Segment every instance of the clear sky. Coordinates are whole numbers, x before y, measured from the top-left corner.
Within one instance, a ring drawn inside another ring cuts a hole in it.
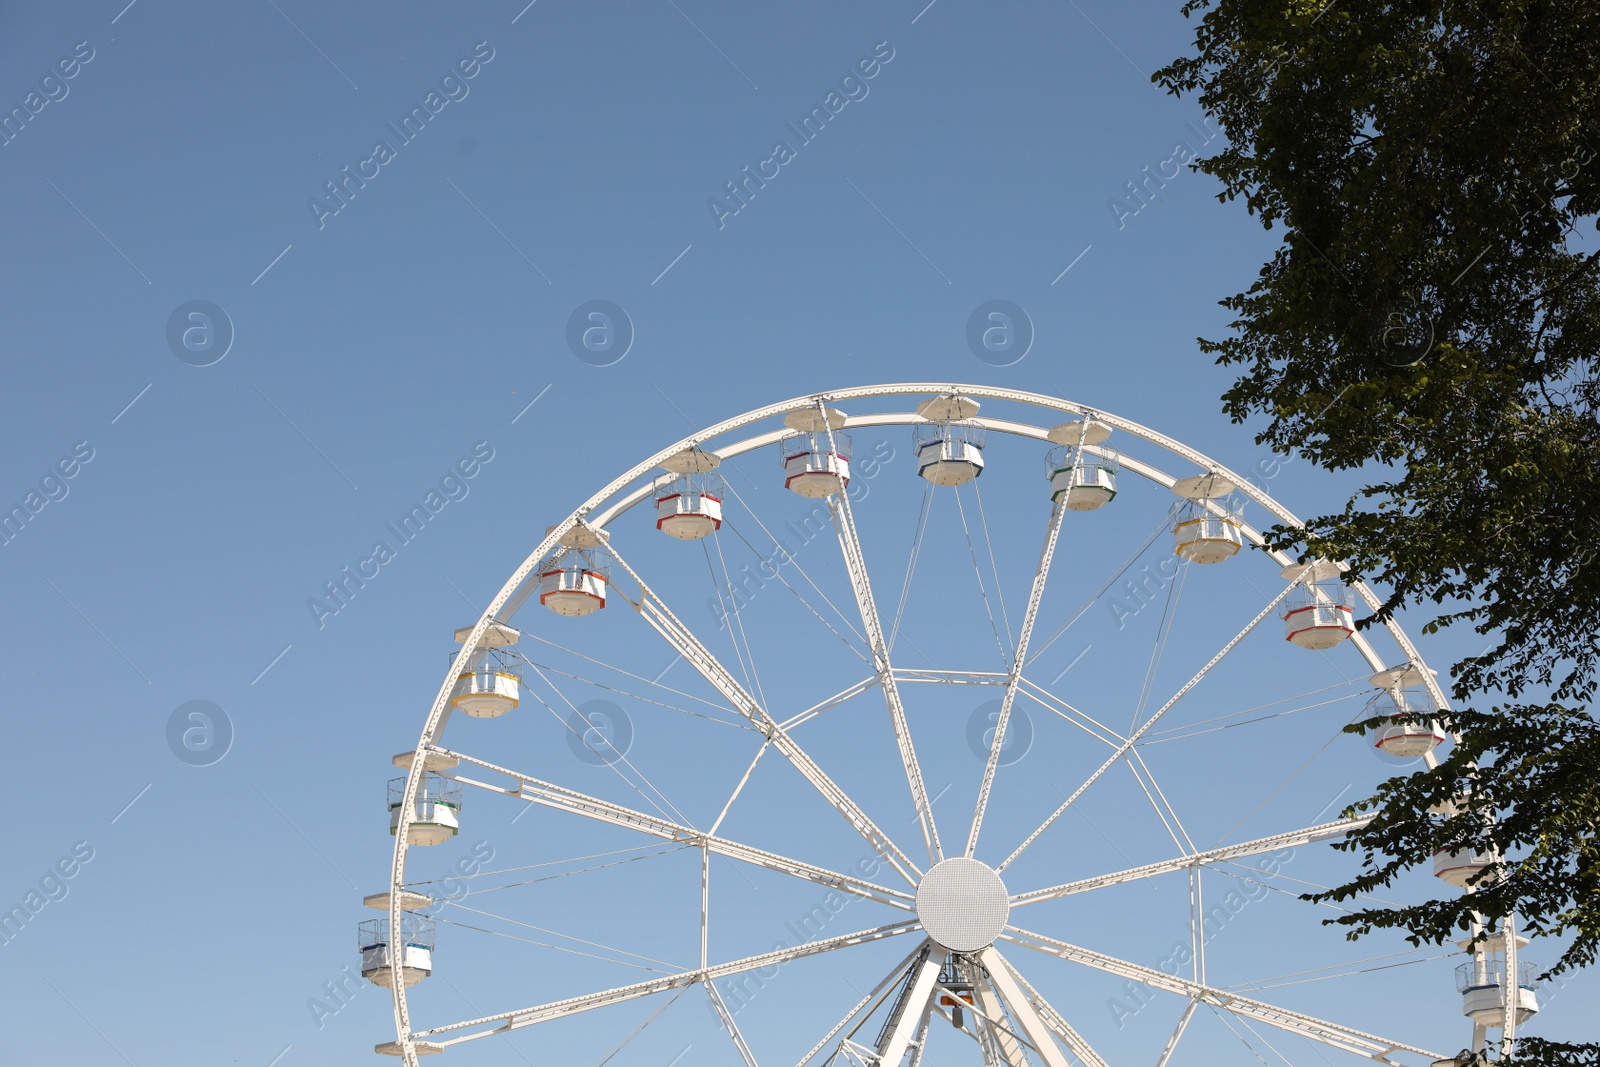
[[[1274,239],[1181,160],[1221,144],[1196,107],[1153,88],[1147,75],[1183,49],[1191,31],[1172,3],[982,4],[959,0],[739,5],[703,0],[316,5],[299,0],[67,2],[7,6],[0,46],[0,184],[7,207],[0,504],[23,507],[0,552],[13,810],[0,906],[49,895],[0,952],[0,1064],[330,1065],[360,1062],[393,1033],[386,991],[327,994],[355,964],[359,897],[387,886],[384,785],[441,683],[451,642],[552,524],[624,469],[698,427],[789,396],[878,381],[966,381],[1053,393],[1150,425],[1242,469],[1270,457],[1219,412],[1228,376],[1196,353],[1194,339],[1226,328],[1217,299],[1247,287]],[[437,975],[417,992],[421,1025],[540,1003],[645,974],[509,939],[441,925]],[[682,961],[681,917],[698,922],[697,863],[680,856],[621,868],[514,905],[521,921]],[[1207,840],[1218,838],[1360,707],[1197,751],[1165,768]],[[1297,1007],[1445,1051],[1466,1042],[1448,959],[1285,990]],[[1319,913],[1277,891],[1216,936],[1233,984],[1407,949],[1397,937],[1350,946],[1316,926]],[[911,946],[866,948],[859,972],[794,970],[745,1015],[763,1063],[790,1061]],[[484,841],[508,868],[637,846],[621,832],[590,832],[472,794],[457,842],[417,854],[416,878],[443,871]],[[1170,996],[1122,1020],[1116,980],[1035,956],[1026,971],[1107,1054],[1152,1063],[1182,1004]],[[635,756],[661,789],[708,823],[750,756],[642,708],[632,711]],[[1276,577],[1259,557],[1195,579],[1153,686],[1170,692],[1262,603]],[[1159,967],[1187,908],[1181,884],[1047,910],[1057,936]],[[1173,854],[1126,774],[1039,866],[1064,880]],[[983,481],[1011,612],[1019,612],[1042,529],[1040,451],[1007,442]],[[958,627],[998,662],[954,505],[944,497],[922,576],[951,575],[911,602],[930,651]],[[905,429],[862,432],[857,450],[888,449],[862,510],[900,517],[865,536],[883,601],[894,601],[920,496]],[[545,771],[637,807],[640,796],[566,750],[560,725],[529,701],[515,724],[470,723],[486,760]],[[1146,485],[1066,552],[1066,576],[1040,622],[1051,628],[1158,523],[1170,501]],[[470,1063],[596,1062],[658,1005],[644,1000],[570,1024],[451,1051]],[[1149,668],[1157,612],[1135,619],[1136,641],[1097,607],[1100,650],[1070,674],[1123,725]],[[818,895],[768,874],[737,882],[728,870],[726,954],[768,949]],[[1258,656],[1188,723],[1359,675],[1305,670],[1271,621]],[[612,1063],[738,1062],[694,989]],[[847,866],[860,846],[791,825],[808,800],[775,778],[728,822],[765,847],[818,848],[817,862]],[[1258,829],[1289,829],[1386,768],[1344,737]],[[800,628],[771,598],[754,643],[770,696],[798,711],[815,687]],[[1037,794],[1012,794],[994,824],[1020,837],[1088,755],[1037,707]],[[867,788],[903,784],[876,704],[871,739],[819,724],[839,774]],[[944,695],[917,706],[933,763],[973,775],[964,733],[975,698]],[[671,658],[623,607],[586,631],[610,659],[650,677]],[[770,525],[806,514],[765,452],[728,476]],[[968,341],[973,312],[998,299],[1022,309],[1032,345],[982,358]],[[1289,463],[1269,487],[1302,515],[1337,506],[1351,483]],[[1536,1028],[1594,1039],[1588,977],[1555,994]],[[225,756],[179,758],[192,700],[220,707]],[[336,613],[323,591],[382,540],[397,551]],[[689,618],[734,652],[687,568],[671,576]],[[1248,1054],[1215,1018],[1173,1063]],[[385,531],[436,488],[445,501],[424,532],[403,546]],[[662,568],[703,553],[659,539],[636,514],[634,539]],[[804,563],[838,596],[838,562],[820,545]],[[1473,648],[1469,634],[1424,645],[1436,667]],[[887,922],[859,903],[828,934]],[[530,607],[519,620],[560,641],[559,619]],[[1302,849],[1303,879],[1349,870]],[[1293,1062],[1320,1062],[1309,1046],[1278,1045]]]

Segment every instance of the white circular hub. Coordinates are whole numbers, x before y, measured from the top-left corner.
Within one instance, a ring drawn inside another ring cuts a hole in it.
[[[975,952],[991,945],[1005,927],[1009,914],[1009,895],[998,873],[975,859],[956,857],[942,860],[927,871],[918,887],[916,895],[916,913],[929,937],[952,952]]]

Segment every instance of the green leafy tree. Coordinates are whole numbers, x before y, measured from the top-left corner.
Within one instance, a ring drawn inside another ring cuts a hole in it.
[[[1359,876],[1318,899],[1349,901],[1384,886],[1443,847],[1490,850],[1502,860],[1463,893],[1409,907],[1365,907],[1339,919],[1356,936],[1376,928],[1401,928],[1417,943],[1442,943],[1470,929],[1475,912],[1493,923],[1513,912],[1526,933],[1565,945],[1545,976],[1592,964],[1600,945],[1600,726],[1589,711],[1600,669],[1600,259],[1593,234],[1600,200],[1600,2],[1189,0],[1183,14],[1198,18],[1194,49],[1154,75],[1170,93],[1195,96],[1226,133],[1228,146],[1195,164],[1283,239],[1250,288],[1221,302],[1236,315],[1229,336],[1199,344],[1238,375],[1223,404],[1234,421],[1264,418],[1260,441],[1333,470],[1359,470],[1368,482],[1341,511],[1271,535],[1277,547],[1350,561],[1354,574],[1389,590],[1378,621],[1403,606],[1431,605],[1430,632],[1452,624],[1473,626],[1490,644],[1454,666],[1453,698],[1463,706],[1438,717],[1463,739],[1436,768],[1392,779],[1356,808],[1378,814],[1342,845],[1362,857]],[[1518,1040],[1517,1063],[1597,1064],[1600,1046]]]

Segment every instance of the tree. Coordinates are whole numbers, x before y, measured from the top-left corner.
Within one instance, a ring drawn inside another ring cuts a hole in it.
[[[1332,469],[1360,470],[1369,481],[1338,513],[1270,532],[1275,547],[1350,561],[1355,575],[1389,590],[1371,625],[1403,606],[1433,606],[1426,632],[1465,623],[1490,639],[1487,649],[1454,665],[1452,697],[1464,706],[1437,716],[1463,739],[1436,768],[1391,779],[1353,810],[1376,811],[1375,821],[1340,844],[1362,857],[1358,877],[1315,898],[1346,901],[1386,885],[1442,848],[1494,849],[1503,860],[1460,895],[1403,908],[1367,907],[1339,919],[1355,937],[1374,928],[1403,928],[1416,943],[1441,943],[1469,929],[1474,912],[1492,920],[1514,913],[1530,936],[1568,939],[1546,977],[1592,963],[1600,946],[1600,726],[1589,710],[1600,666],[1600,259],[1591,231],[1600,207],[1600,3],[1475,0],[1188,0],[1182,12],[1198,19],[1194,49],[1153,76],[1173,95],[1195,95],[1228,137],[1225,149],[1191,165],[1221,180],[1223,202],[1239,198],[1266,228],[1282,227],[1282,241],[1248,290],[1221,301],[1236,317],[1229,336],[1199,345],[1238,375],[1222,401],[1233,421],[1265,417],[1258,441]],[[1529,1039],[1518,1042],[1518,1063],[1600,1063],[1600,1048]]]

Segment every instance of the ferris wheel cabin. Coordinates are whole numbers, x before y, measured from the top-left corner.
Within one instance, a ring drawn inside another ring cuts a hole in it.
[[[470,717],[491,718],[503,715],[519,706],[521,671],[519,662],[507,648],[518,640],[520,632],[504,624],[491,623],[485,632],[476,652],[468,656],[465,649],[452,653],[451,660],[463,666],[451,694],[451,705]],[[467,641],[473,627],[465,627],[455,631],[454,637],[458,643]]]
[[[1471,881],[1492,866],[1491,857],[1470,849],[1460,850],[1440,850],[1433,855],[1434,876],[1457,888],[1468,888]]]
[[[464,790],[460,783],[430,772],[424,775],[407,829],[407,843],[414,846],[430,846],[440,844],[455,836],[459,830],[459,814]],[[406,777],[390,779],[388,789],[391,835],[396,834],[401,823],[401,810],[404,802]]]
[[[1291,580],[1302,579],[1305,586],[1286,602],[1283,612],[1286,640],[1308,650],[1323,651],[1334,647],[1351,637],[1355,632],[1353,616],[1354,592],[1338,578],[1341,568],[1332,561],[1319,559],[1306,564],[1296,564],[1282,569],[1283,577]]]
[[[1174,525],[1175,554],[1190,562],[1200,564],[1214,564],[1231,558],[1239,552],[1243,544],[1242,522],[1238,513],[1202,499],[1195,499],[1181,507]]]
[[[1374,747],[1391,756],[1410,759],[1423,756],[1432,751],[1446,740],[1446,733],[1436,720],[1415,718],[1432,710],[1432,698],[1423,687],[1422,671],[1414,665],[1407,664],[1371,675],[1371,682],[1384,690],[1375,703],[1376,712],[1387,720],[1374,737]]]
[[[716,532],[722,525],[724,488],[721,477],[711,474],[686,474],[670,482],[655,498],[657,517],[656,528],[671,537],[681,540],[697,540]]]
[[[1103,443],[1111,433],[1111,427],[1092,419],[1074,419],[1053,427],[1048,433],[1048,439],[1058,446],[1046,454],[1046,477],[1051,482],[1051,503],[1062,502],[1069,511],[1094,511],[1116,497],[1118,464],[1114,455],[1091,447]]]
[[[399,952],[403,985],[410,988],[430,976],[432,969],[431,953],[436,943],[436,927],[434,921],[419,915],[405,914],[401,916],[401,935],[403,943]],[[393,976],[390,951],[390,920],[385,917],[361,921],[358,931],[358,946],[362,954],[361,975],[378,986],[392,987]]]
[[[542,605],[562,616],[577,617],[589,615],[604,608],[609,579],[603,566],[570,555],[553,569],[541,573],[539,600]]]
[[[539,597],[540,603],[557,614],[567,617],[579,617],[592,614],[605,607],[610,570],[601,559],[600,551],[609,537],[605,532],[578,525],[562,536],[559,543],[562,549],[540,574]]]
[[[977,401],[963,396],[951,395],[931,398],[918,405],[917,414],[928,422],[913,428],[913,445],[918,475],[937,486],[954,487],[969,483],[981,475],[984,468],[985,429],[972,420],[980,406]]]
[[[1051,483],[1051,503],[1062,502],[1068,510],[1083,512],[1098,509],[1116,497],[1117,461],[1112,457],[1093,453],[1075,446],[1060,446],[1048,452],[1046,460],[1046,476]]]
[[[1388,720],[1375,734],[1374,747],[1389,755],[1407,759],[1420,757],[1432,751],[1445,741],[1446,735],[1442,727],[1433,719],[1416,720],[1411,717],[1427,711],[1423,695],[1412,696],[1400,691],[1381,695],[1376,702],[1378,714]]]
[[[1473,956],[1471,961],[1458,965],[1455,972],[1457,987],[1463,998],[1463,1014],[1479,1026],[1498,1027],[1504,1024],[1508,984],[1504,932],[1498,932],[1474,947],[1470,939],[1456,942]],[[1535,990],[1535,967],[1532,962],[1517,960],[1516,973],[1514,986],[1516,1017],[1519,1025],[1537,1013],[1540,1008]],[[1515,941],[1519,949],[1529,944],[1529,939],[1518,935]]]
[[[780,442],[780,450],[785,478],[785,487],[806,498],[819,499],[845,491],[849,486],[851,443],[850,436],[840,431],[847,419],[842,412],[831,408],[825,410],[804,409],[788,413],[784,424],[794,431]]]

